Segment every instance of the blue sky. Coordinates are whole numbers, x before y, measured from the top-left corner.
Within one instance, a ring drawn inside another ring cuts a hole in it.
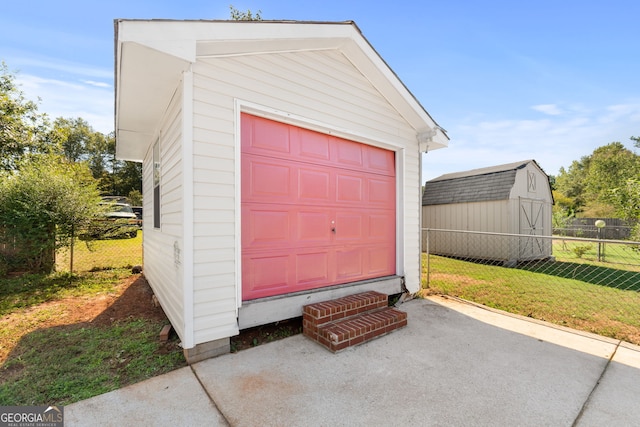
[[[425,180],[447,173],[534,158],[549,175],[601,146],[617,140],[633,150],[629,136],[640,136],[640,37],[638,21],[640,2],[633,0],[571,0],[505,1],[492,0],[404,1],[386,2],[325,0],[320,2],[262,0],[240,1],[106,1],[9,1],[0,12],[0,59],[5,61],[29,99],[40,99],[39,110],[55,117],[83,117],[97,130],[106,133],[113,131],[114,18],[229,19],[229,4],[242,11],[261,12],[262,18],[322,21],[354,20],[370,43],[451,138],[449,147],[426,154],[423,175]]]

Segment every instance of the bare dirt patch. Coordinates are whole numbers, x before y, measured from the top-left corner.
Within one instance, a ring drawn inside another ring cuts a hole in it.
[[[22,337],[38,329],[84,324],[100,327],[105,327],[118,322],[136,319],[146,319],[161,322],[168,325],[170,323],[161,307],[153,302],[153,292],[143,275],[135,274],[115,285],[110,292],[86,297],[69,297],[47,302],[3,316],[0,320],[4,331],[0,333],[0,364],[5,362]],[[234,352],[254,347],[258,345],[302,333],[302,318],[292,319],[242,330],[239,335],[231,338],[231,350]],[[180,345],[174,331],[171,338],[161,350],[166,352],[173,351]]]
[[[129,319],[147,319],[169,323],[162,309],[152,303],[152,291],[144,277],[140,274],[131,276],[114,286],[112,292],[83,297],[69,297],[47,302],[3,316],[1,320],[4,332],[0,334],[0,363],[4,363],[11,352],[23,336],[38,329],[44,329],[61,326],[85,323],[97,326],[107,326],[113,323]]]

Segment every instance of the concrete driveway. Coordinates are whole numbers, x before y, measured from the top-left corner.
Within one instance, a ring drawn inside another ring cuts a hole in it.
[[[453,299],[432,297],[407,301],[400,308],[408,313],[409,326],[371,342],[334,354],[301,335],[201,362],[159,377],[65,407],[65,426],[149,425],[186,426],[571,426],[640,426],[640,347],[495,311]]]

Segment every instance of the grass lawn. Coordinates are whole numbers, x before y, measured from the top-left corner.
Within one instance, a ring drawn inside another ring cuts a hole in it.
[[[640,345],[640,293],[637,288],[640,282],[640,273],[583,262],[551,262],[530,271],[524,269],[485,265],[432,255],[429,262],[431,272],[427,289],[423,291],[451,295],[510,312],[634,343]],[[427,287],[426,278],[427,268],[426,255],[423,255],[423,287]],[[617,281],[622,284],[621,288],[609,285]],[[606,285],[598,281],[607,276]]]
[[[185,366],[186,362],[176,336],[164,343],[159,340],[159,331],[169,323],[161,309],[152,305],[150,288],[141,275],[132,275],[130,266],[141,263],[141,243],[139,238],[92,242],[93,247],[80,243],[74,250],[74,274],[65,272],[48,275],[18,275],[0,279],[0,314],[2,321],[0,332],[0,405],[64,405],[109,391]],[[95,265],[95,260],[102,260],[102,264]]]
[[[0,279],[0,316],[2,323],[0,330],[0,405],[65,405],[132,384],[187,365],[178,338],[174,336],[166,343],[159,342],[159,331],[169,323],[161,308],[151,303],[152,295],[150,287],[140,274],[131,275],[131,266],[142,263],[141,232],[136,239],[118,239],[90,242],[89,247],[81,240],[74,250],[74,274],[70,274],[68,253],[58,254],[58,273],[50,275],[34,275],[22,274]],[[231,351],[238,351],[300,333],[302,322],[301,318],[248,329],[231,339]]]
[[[553,243],[553,254],[558,261],[582,263],[598,263],[598,265],[619,266],[624,266],[625,270],[640,272],[640,248],[634,245],[615,243],[602,243],[600,246],[600,262],[598,262],[598,244],[595,242],[588,242],[574,241],[558,238],[554,238]]]
[[[140,230],[135,238],[126,238],[99,240],[84,240],[76,239],[73,249],[73,272],[77,272],[125,267],[129,268],[136,265],[142,265],[142,242],[143,234]],[[71,248],[66,248],[57,252],[56,257],[56,267],[58,271],[71,271]]]

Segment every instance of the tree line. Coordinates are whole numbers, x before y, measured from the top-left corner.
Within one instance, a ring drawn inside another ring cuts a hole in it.
[[[82,118],[58,118],[51,120],[46,114],[39,112],[37,103],[27,99],[16,83],[15,75],[11,72],[3,61],[0,65],[0,275],[15,268],[47,273],[53,271],[55,249],[68,245],[77,231],[88,225],[105,210],[100,204],[103,195],[127,196],[132,204],[142,204],[142,164],[117,160],[115,156],[115,133],[106,135],[96,131]]]
[[[637,223],[640,219],[640,155],[628,149],[621,142],[614,142],[597,148],[591,154],[584,156],[578,160],[574,160],[566,170],[563,166],[556,177],[551,177],[554,199],[554,221],[556,226],[562,226],[562,222],[573,217],[586,217],[617,218],[625,219],[632,224]],[[640,224],[634,228],[633,236],[634,240],[640,240]],[[635,147],[640,148],[640,137],[630,137]]]
[[[48,272],[54,268],[52,255],[59,246],[68,245],[76,230],[87,225],[102,212],[99,203],[103,195],[127,196],[132,204],[139,205],[142,201],[142,164],[117,160],[115,156],[115,133],[106,135],[96,131],[82,118],[57,118],[53,120],[39,110],[36,102],[26,99],[6,65],[3,61],[0,65],[0,275],[16,264],[29,264],[29,269]],[[554,198],[554,222],[556,227],[574,217],[615,217],[637,222],[640,218],[640,156],[627,148],[620,142],[612,142],[573,162],[567,169],[561,168],[558,175],[550,177]],[[259,14],[243,13],[232,9],[232,19],[261,19]],[[640,224],[633,233],[634,240],[640,240]],[[631,137],[635,147],[640,148],[640,137]],[[16,246],[22,248],[19,255],[15,250]]]
[[[94,130],[84,118],[67,118],[59,117],[51,121],[47,115],[38,111],[37,103],[27,100],[15,82],[15,75],[10,72],[3,61],[0,65],[0,148],[0,168],[5,174],[19,172],[20,168],[32,161],[46,156],[55,157],[66,163],[74,163],[86,165],[97,183],[100,193],[104,195],[119,195],[129,197],[137,204],[141,203],[142,183],[142,164],[117,160],[115,156],[115,134],[112,132],[106,135]]]
[[[101,196],[108,195],[126,196],[132,205],[142,205],[142,164],[117,160],[115,156],[115,133],[105,135],[96,131],[82,118],[57,118],[53,121],[45,114],[39,112],[37,104],[25,97],[5,63],[0,62],[0,276],[13,269],[26,269],[30,271],[48,273],[55,269],[55,250],[71,243],[78,230],[88,227],[105,210],[100,205]],[[261,21],[261,12],[241,11],[229,5],[232,20]]]

